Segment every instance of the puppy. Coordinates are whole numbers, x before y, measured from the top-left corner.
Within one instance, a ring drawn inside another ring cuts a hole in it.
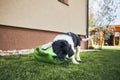
[[[83,39],[79,37],[80,36],[76,34],[71,32],[66,33],[60,34],[55,37],[53,41],[46,44],[42,45],[42,49],[46,49],[52,46],[53,47],[53,51],[56,53],[57,57],[56,58],[57,60],[61,60],[61,61],[65,60],[66,56],[66,55],[70,58],[72,59],[72,63],[75,64],[79,64],[78,60],[79,61],[81,61],[80,56],[80,42],[83,41],[87,41],[92,38],[93,38],[93,36],[89,38]],[[76,56],[75,58],[75,54],[76,52]]]

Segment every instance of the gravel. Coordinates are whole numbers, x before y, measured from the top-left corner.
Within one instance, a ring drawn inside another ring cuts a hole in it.
[[[11,55],[24,54],[22,55],[26,54],[30,54],[34,52],[34,49],[24,49],[20,50],[5,50],[7,51],[0,50],[0,56]]]

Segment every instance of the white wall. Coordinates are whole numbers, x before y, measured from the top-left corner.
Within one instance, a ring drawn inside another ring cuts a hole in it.
[[[36,29],[49,30],[51,31],[66,32],[70,31],[84,35],[86,35],[86,26],[87,22],[86,18],[87,20],[86,15],[87,15],[86,11],[87,7],[87,0],[69,0],[69,6],[67,6],[61,3],[56,0],[0,0],[0,24],[7,25],[15,26],[19,27],[23,27]]]

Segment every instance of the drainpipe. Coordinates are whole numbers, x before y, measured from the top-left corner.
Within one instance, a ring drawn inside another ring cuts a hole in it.
[[[87,7],[86,11],[87,9],[86,13],[87,19],[86,31],[86,35],[88,38],[89,32],[89,0],[85,0],[87,1]],[[87,48],[88,49],[88,40],[86,45],[87,45],[86,49]]]

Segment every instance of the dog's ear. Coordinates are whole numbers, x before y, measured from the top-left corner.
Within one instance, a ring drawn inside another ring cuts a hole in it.
[[[63,40],[60,40],[53,42],[52,46],[53,48],[53,50],[56,54],[57,55],[56,60],[59,60],[64,61],[67,54],[66,49],[67,48],[65,48],[67,43],[65,43],[67,42]]]
[[[69,57],[73,56],[74,52],[71,47],[68,47],[68,57]]]
[[[64,48],[66,52],[68,55],[68,57],[70,57],[74,54],[74,50],[73,52],[71,45],[67,43],[66,44]]]

